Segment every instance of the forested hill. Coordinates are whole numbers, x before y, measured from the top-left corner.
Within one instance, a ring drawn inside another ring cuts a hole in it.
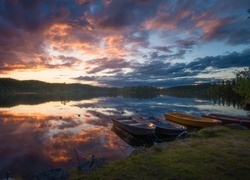
[[[238,98],[238,97],[233,90],[235,86],[235,82],[226,81],[226,82],[223,81],[219,83],[210,83],[191,85],[179,86],[162,89],[150,86],[137,86],[120,88],[112,87],[100,87],[83,84],[76,84],[54,83],[48,83],[40,81],[32,80],[27,80],[21,81],[9,78],[0,78],[0,93],[5,94],[3,93],[28,94],[55,94],[53,93],[62,94],[75,94],[94,93],[114,95],[121,95],[125,97],[148,98],[152,98],[157,96],[161,94],[166,95],[179,97],[196,98],[200,97],[204,98],[219,97],[234,98]]]
[[[162,94],[166,94],[171,96],[184,97],[196,97],[194,96],[208,97],[210,95],[211,91],[212,84],[210,83],[203,83],[205,84],[192,85],[188,85],[178,86],[167,88],[162,90]]]
[[[240,104],[242,97],[234,92],[235,82],[225,81],[227,82],[212,83],[193,85],[178,86],[162,89],[156,87],[150,86],[135,86],[119,88],[113,87],[99,87],[83,84],[48,83],[34,80],[27,80],[21,81],[9,78],[0,78],[0,107],[11,107],[20,104],[37,104],[49,101],[61,101],[78,100],[89,99],[97,97],[104,96],[114,97],[121,96],[125,98],[129,98],[146,99],[154,98],[161,95],[173,96],[183,98],[194,98],[211,100],[214,102],[220,102],[223,104]]]
[[[21,81],[9,78],[0,78],[0,93],[74,93],[95,92],[107,92],[111,90],[112,88],[97,87],[89,85],[81,84],[75,84],[55,83],[48,83],[40,81],[32,80],[27,80]]]
[[[54,83],[48,83],[40,81],[32,80],[25,80],[21,81],[9,78],[0,78],[0,94],[7,94],[5,93],[12,94],[67,94],[82,94],[86,93],[99,94],[107,94],[113,96],[121,95],[125,97],[148,98],[156,97],[159,93],[158,89],[154,87],[150,86],[139,86],[119,88],[113,87],[102,87],[94,86],[83,84],[76,84]]]

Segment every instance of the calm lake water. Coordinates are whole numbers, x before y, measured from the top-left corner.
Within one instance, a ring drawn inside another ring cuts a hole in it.
[[[59,167],[69,169],[78,165],[78,163],[75,152],[76,147],[86,159],[93,155],[97,158],[104,158],[108,161],[124,158],[135,149],[129,145],[119,137],[111,130],[113,125],[111,120],[107,116],[120,115],[131,116],[131,115],[147,117],[154,116],[164,119],[163,113],[175,111],[201,116],[199,115],[203,113],[221,113],[231,115],[246,116],[250,113],[236,107],[214,104],[209,100],[205,100],[186,98],[178,98],[167,96],[160,96],[152,99],[143,99],[116,97],[101,97],[84,100],[64,101],[48,101],[40,104],[34,103],[33,105],[22,103],[0,107],[0,179],[6,176],[6,172],[9,171],[12,177],[18,175],[24,176],[50,169]]]

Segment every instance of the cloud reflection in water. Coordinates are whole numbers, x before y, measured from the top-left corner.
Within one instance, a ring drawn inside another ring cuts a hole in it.
[[[161,96],[153,99],[141,99],[117,97],[97,98],[92,100],[70,101],[66,103],[55,102],[51,102],[35,105],[20,105],[9,108],[0,108],[0,140],[1,144],[0,149],[0,177],[6,174],[7,169],[16,174],[26,175],[45,170],[45,169],[58,167],[69,168],[76,166],[78,164],[74,150],[75,147],[88,156],[95,155],[95,157],[105,158],[110,161],[125,157],[117,145],[117,144],[124,145],[125,150],[131,148],[111,130],[113,124],[108,118],[109,114],[117,116],[122,115],[128,116],[132,115],[148,117],[151,116],[162,118],[164,112],[178,111],[196,115],[212,112],[246,116],[246,112],[242,110],[232,107],[215,105],[208,100],[202,100],[183,98],[177,98],[165,96]]]

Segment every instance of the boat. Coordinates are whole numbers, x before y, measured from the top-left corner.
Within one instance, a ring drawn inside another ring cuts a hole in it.
[[[126,117],[118,118],[113,118],[112,116],[111,120],[113,121],[113,124],[121,128],[134,135],[143,136],[149,135],[153,133],[155,129],[155,125],[152,123],[139,122],[131,118],[124,118]]]
[[[192,127],[199,127],[197,128],[209,127],[219,125],[222,123],[220,120],[213,119],[211,118],[201,117],[185,114],[180,113],[176,112],[171,112],[173,113],[164,113],[164,115],[167,120],[187,126]]]
[[[156,126],[155,127],[154,133],[157,135],[173,136],[177,136],[183,134],[181,133],[186,133],[186,127],[183,126],[169,121],[170,122],[163,121],[162,119],[155,117],[152,116],[147,119],[139,117],[131,117],[134,119],[138,121],[143,121],[148,123],[152,123]]]
[[[143,138],[140,136],[136,136],[115,125],[113,125],[111,129],[115,134],[119,137],[127,144],[133,147],[150,147],[154,145],[154,143],[152,139],[148,138]]]
[[[219,120],[223,123],[221,124],[239,124],[247,127],[250,128],[250,118],[239,117],[227,115],[212,113],[210,114],[206,114],[208,115],[202,114],[202,117],[211,118]]]

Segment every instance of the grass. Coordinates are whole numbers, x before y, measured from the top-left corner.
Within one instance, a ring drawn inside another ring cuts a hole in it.
[[[140,154],[127,159],[123,159],[110,163],[99,169],[90,173],[83,173],[79,172],[75,169],[71,169],[71,175],[70,179],[74,180],[78,179],[147,179],[208,179],[224,179],[228,180],[233,179],[250,179],[250,130],[239,130],[231,129],[221,126],[219,127],[209,128],[203,129],[196,133],[191,134],[191,137],[181,140],[177,140],[160,147],[156,146],[149,149],[147,154]]]

